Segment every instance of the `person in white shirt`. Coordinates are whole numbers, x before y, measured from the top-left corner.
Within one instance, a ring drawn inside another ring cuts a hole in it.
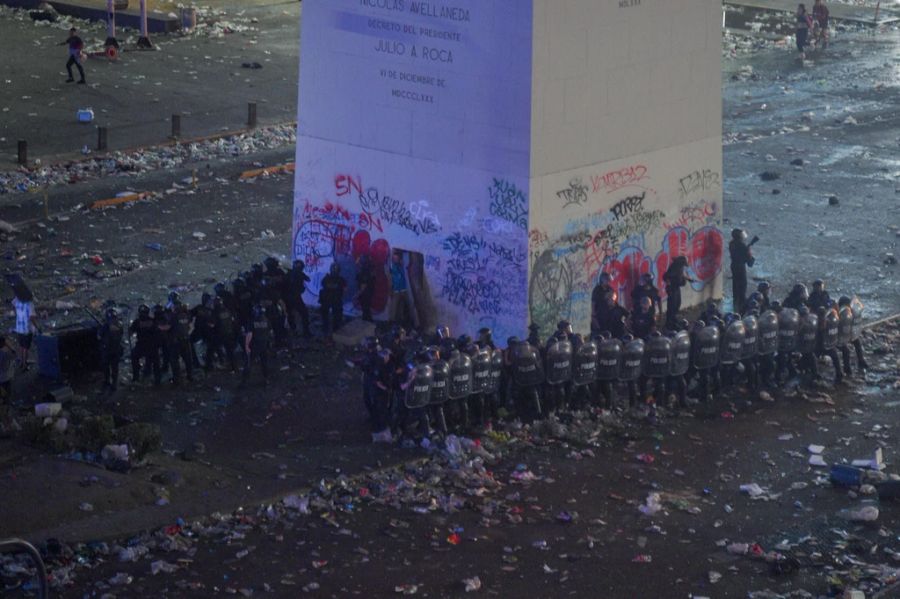
[[[19,350],[19,362],[23,371],[28,371],[28,356],[36,326],[37,317],[35,311],[33,294],[23,283],[14,287],[15,296],[12,303],[15,310],[16,320],[14,331],[17,339]]]

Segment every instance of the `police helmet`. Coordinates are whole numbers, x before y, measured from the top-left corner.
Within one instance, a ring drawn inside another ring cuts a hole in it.
[[[825,286],[825,282],[821,279],[816,279],[813,283],[812,285],[814,290],[819,291],[824,290]]]
[[[566,320],[560,320],[557,325],[557,332],[566,335],[571,334],[573,331],[572,326],[570,322]]]
[[[798,313],[800,317],[804,317],[810,314],[809,308],[805,305],[801,305],[799,309],[798,308]]]
[[[278,259],[272,256],[268,256],[264,261],[264,263],[267,269],[272,270],[278,268],[280,264]]]
[[[114,319],[118,317],[118,311],[116,307],[112,306],[111,306],[106,309],[106,318],[108,321]]]
[[[852,301],[850,297],[846,296],[841,296],[838,301],[838,305],[841,307],[847,306],[851,305]]]
[[[805,302],[809,297],[808,289],[805,284],[799,283],[794,286],[792,290],[792,294],[801,297]]]
[[[138,312],[139,316],[144,317],[149,316],[150,312],[150,307],[146,304],[141,304],[138,308]]]
[[[758,284],[757,289],[760,293],[764,294],[770,291],[771,289],[771,284],[767,281],[763,281]]]
[[[781,310],[781,304],[779,301],[775,300],[776,301],[772,301],[770,305],[770,309],[773,311],[778,312]]]

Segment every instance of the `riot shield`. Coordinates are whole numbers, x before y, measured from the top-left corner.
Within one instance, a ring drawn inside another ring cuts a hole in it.
[[[778,348],[778,314],[770,310],[762,314],[758,321],[758,337],[759,341],[758,346],[758,351],[759,355],[770,355],[775,353]]]
[[[798,335],[798,342],[797,351],[804,354],[815,353],[818,325],[818,319],[817,314],[809,313],[800,319],[800,325]]]
[[[706,370],[716,367],[719,363],[720,341],[720,336],[719,329],[714,325],[707,325],[700,330],[696,336],[696,342],[693,346],[694,354],[694,367],[700,370]]]
[[[430,398],[430,405],[439,405],[445,403],[448,399],[448,386],[450,378],[450,371],[449,364],[443,360],[435,360],[430,364],[432,371],[432,380]]]
[[[720,350],[720,364],[727,365],[731,365],[738,362],[742,359],[744,348],[745,328],[742,320],[734,320],[727,327],[722,338]]]
[[[601,381],[614,381],[619,379],[623,350],[622,342],[617,339],[604,339],[599,342],[598,348],[597,379]]]
[[[679,331],[672,339],[671,345],[670,372],[671,376],[681,376],[685,374],[689,368],[690,364],[691,346],[690,334],[686,331]]]
[[[430,404],[431,390],[433,379],[433,372],[431,367],[425,363],[414,368],[412,381],[405,391],[404,402],[407,408],[412,409],[423,408]]]
[[[838,343],[839,346],[845,346],[849,345],[853,337],[854,315],[851,306],[844,306],[839,313],[839,320]]]
[[[670,371],[671,345],[671,340],[667,337],[659,335],[655,335],[648,338],[645,344],[643,372],[647,377],[654,378],[664,378],[669,376]]]
[[[643,340],[639,339],[634,339],[626,344],[623,349],[619,378],[623,381],[632,381],[636,380],[641,376],[643,369],[643,363],[645,348],[645,344]]]
[[[467,398],[472,393],[473,381],[473,370],[471,358],[465,354],[459,353],[450,359],[450,379],[448,387],[448,397],[452,400]]]
[[[586,341],[578,350],[575,354],[573,362],[573,383],[578,386],[590,385],[596,378],[598,358],[598,349],[597,344],[593,341]]]
[[[472,363],[472,393],[484,393],[489,391],[491,386],[491,351],[484,349],[477,352],[473,358]]]
[[[563,384],[571,380],[572,376],[572,364],[573,352],[571,343],[567,340],[558,340],[547,346],[546,359],[546,379],[548,384],[553,385],[558,385]]]
[[[798,311],[792,308],[783,308],[778,315],[778,351],[781,353],[789,353],[795,351],[797,343],[797,339],[799,327],[799,315]]]
[[[758,350],[758,322],[756,317],[752,315],[748,315],[742,319],[744,326],[745,332],[741,358],[743,360],[748,360],[756,357]]]

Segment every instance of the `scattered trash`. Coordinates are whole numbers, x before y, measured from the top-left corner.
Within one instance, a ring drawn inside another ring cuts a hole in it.
[[[872,522],[878,519],[879,515],[879,510],[876,506],[868,505],[858,508],[845,508],[838,513],[838,516],[849,521],[860,522]]]
[[[464,578],[462,582],[464,587],[465,592],[474,592],[480,590],[482,587],[482,582],[478,576],[473,576],[475,577],[465,579]]]

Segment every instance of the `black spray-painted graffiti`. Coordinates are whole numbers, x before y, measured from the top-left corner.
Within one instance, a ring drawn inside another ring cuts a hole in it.
[[[405,203],[388,195],[381,195],[378,189],[374,187],[370,187],[358,196],[362,210],[368,215],[377,217],[386,222],[398,225],[418,235],[438,232],[441,227],[436,217],[426,210],[417,209],[415,215]]]
[[[679,192],[682,198],[692,193],[709,190],[714,187],[721,187],[720,177],[719,173],[708,169],[704,169],[695,171],[679,179]]]
[[[644,192],[639,195],[626,197],[626,198],[616,203],[610,210],[617,221],[630,214],[643,209],[643,201],[646,196],[646,192]]]
[[[495,241],[488,241],[480,236],[455,233],[443,241],[443,248],[449,257],[446,262],[442,297],[453,305],[462,307],[471,313],[500,314],[510,304],[508,296],[519,281],[523,280],[527,257],[525,248],[506,247]]]
[[[569,187],[559,191],[555,194],[563,201],[563,208],[573,205],[582,205],[587,203],[588,199],[588,194],[589,188],[582,181],[581,177],[576,177],[569,182]]]
[[[566,257],[556,257],[554,250],[546,250],[534,261],[529,287],[530,309],[531,322],[545,325],[561,318],[569,318],[573,299],[573,292],[575,288],[576,277],[572,262]]]
[[[490,207],[490,213],[494,216],[508,221],[524,229],[528,227],[528,212],[526,195],[512,183],[508,181],[494,178],[489,191],[491,200]]]

